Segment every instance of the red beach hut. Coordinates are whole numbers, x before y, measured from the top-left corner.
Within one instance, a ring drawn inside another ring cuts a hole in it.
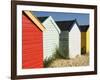
[[[43,66],[43,33],[42,33],[45,28],[43,26],[33,14],[29,11],[23,11],[22,14],[22,68],[25,69],[38,68],[42,68]]]

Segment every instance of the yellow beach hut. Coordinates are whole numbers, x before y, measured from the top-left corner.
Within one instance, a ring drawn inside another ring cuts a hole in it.
[[[89,25],[80,25],[81,35],[81,54],[89,54]]]

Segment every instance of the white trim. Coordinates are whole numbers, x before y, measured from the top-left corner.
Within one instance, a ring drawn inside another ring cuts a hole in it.
[[[45,30],[44,26],[39,22],[37,18],[33,15],[32,14],[30,11],[24,11],[24,12],[33,22],[37,24],[38,28],[42,30],[43,32]]]
[[[59,30],[58,26],[54,20],[52,16],[49,16],[49,18],[51,18],[52,23],[55,23],[53,24],[55,28],[59,34],[61,33],[60,28]]]
[[[84,71],[82,72],[87,71],[94,71],[94,46],[93,48],[94,44],[94,11],[91,9],[84,9],[68,8],[64,8],[50,7],[34,6],[29,6],[17,5],[17,75],[28,75],[32,74],[30,75],[34,74],[32,75],[36,74],[40,74],[53,73],[64,73],[75,72],[79,72]],[[39,11],[45,11],[60,12],[71,12],[78,13],[76,12],[81,13],[89,13],[90,15],[90,34],[91,32],[90,37],[90,65],[86,67],[69,67],[65,68],[67,67],[63,68],[51,68],[35,69],[22,69],[22,60],[21,62],[22,58],[22,10],[26,10]]]
[[[55,23],[53,24],[55,28],[59,34],[61,33],[60,28],[59,30],[58,26],[54,20],[52,16],[49,16],[46,20],[42,22],[43,25],[45,22],[45,21],[50,18],[50,20],[53,22],[51,23]]]

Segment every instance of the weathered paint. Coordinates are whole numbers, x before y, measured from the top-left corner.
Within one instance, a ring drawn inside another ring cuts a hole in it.
[[[43,56],[44,54],[43,58],[46,59],[50,57],[55,53],[57,47],[58,49],[59,45],[59,35],[60,31],[58,27],[52,17],[51,16],[47,18],[43,23],[43,24],[46,29],[43,33]]]
[[[69,33],[69,58],[75,58],[76,56],[81,54],[81,34],[77,24],[75,23],[72,28],[70,32]]]
[[[31,21],[29,17],[24,14],[22,16],[22,67],[23,69],[38,68],[42,68],[43,66],[43,36],[42,32],[38,27],[38,26]]]
[[[67,31],[63,31],[60,33],[60,37],[59,48],[60,53],[64,58],[68,58],[69,54],[68,56],[69,52],[69,47],[68,42],[69,44],[69,38],[68,40],[69,36],[69,32]]]

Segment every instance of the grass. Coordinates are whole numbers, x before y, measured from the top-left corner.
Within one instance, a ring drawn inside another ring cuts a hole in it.
[[[45,59],[44,62],[44,67],[49,67],[52,62],[57,59],[65,59],[65,57],[61,55],[60,51],[58,50],[60,49],[55,49],[55,50],[54,54],[50,57]]]
[[[61,56],[61,52],[60,49],[56,49],[56,50],[53,56],[54,56],[55,59],[65,59],[65,58],[62,54]]]
[[[50,67],[54,67],[61,66],[59,67],[64,66],[77,66],[88,65],[89,63],[89,55],[86,55],[85,48],[83,48],[81,49],[81,53],[85,55],[81,55],[79,58],[79,56],[74,59],[70,59],[65,57],[66,56],[61,55],[61,53],[60,49],[56,48],[55,51],[51,57],[45,59],[44,62],[44,67],[46,68],[52,66]]]
[[[61,56],[61,51],[59,49],[55,49],[55,51],[51,57],[45,59],[44,62],[44,66],[45,68],[50,67],[62,67],[63,65],[63,67],[67,66],[65,67],[70,66],[85,66],[89,64],[89,55],[86,55],[85,52],[84,47],[81,52],[85,55],[78,56],[74,59],[68,59],[62,55]]]
[[[54,57],[52,56],[48,58],[47,58],[43,61],[44,65],[44,67],[49,67],[50,64],[54,61]]]
[[[69,59],[57,59],[52,62],[52,63],[48,66],[52,68],[59,67],[70,67],[83,66],[88,66],[89,64],[89,55],[82,55],[80,56],[75,57],[77,58]]]

